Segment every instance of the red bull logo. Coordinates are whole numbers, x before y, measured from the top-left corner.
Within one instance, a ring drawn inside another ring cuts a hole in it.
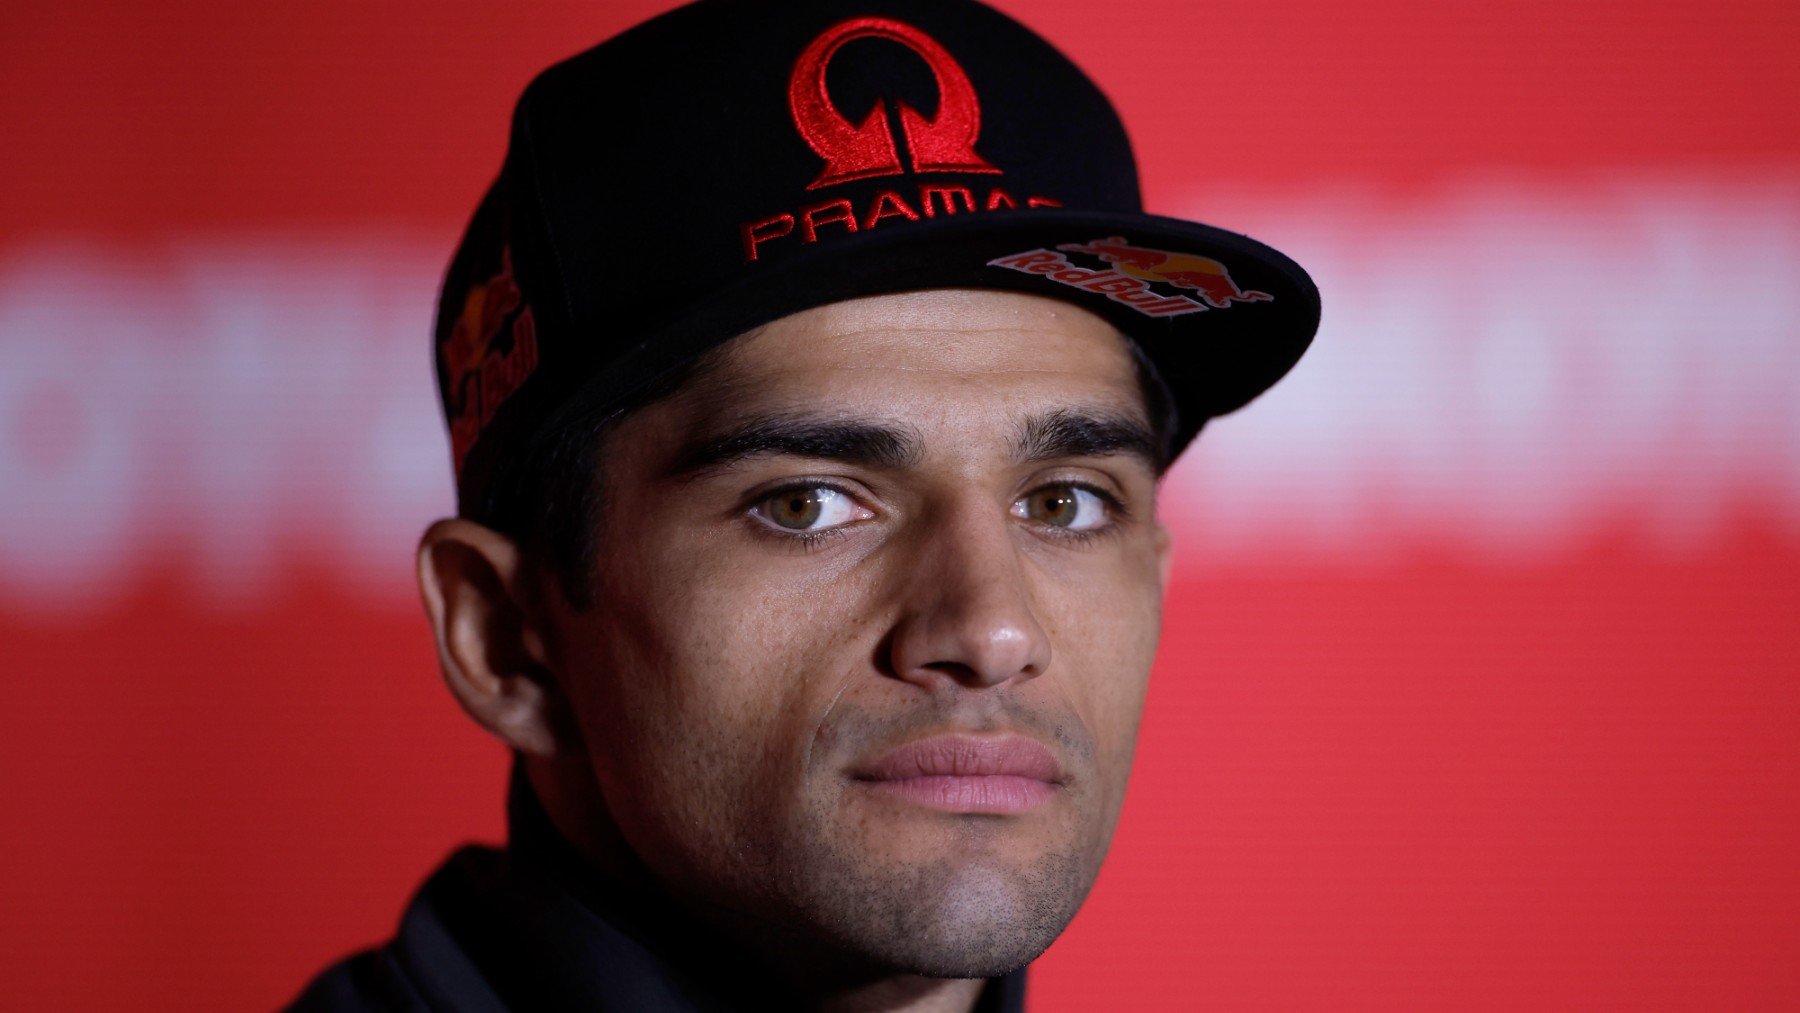
[[[1245,291],[1238,287],[1223,264],[1210,258],[1129,245],[1123,237],[1111,237],[1084,244],[1061,244],[1058,250],[1089,254],[1115,266],[1126,275],[1148,281],[1159,281],[1177,288],[1195,292],[1210,308],[1223,309],[1235,302],[1259,302],[1273,300],[1267,292]]]
[[[989,261],[988,265],[1038,275],[1060,284],[1102,296],[1152,317],[1179,315],[1226,308],[1235,302],[1261,302],[1273,299],[1267,292],[1240,290],[1223,264],[1210,258],[1134,246],[1119,236],[1081,244],[1061,244],[1055,250],[1037,249]],[[1086,268],[1073,263],[1063,250],[1095,257],[1111,268]],[[1156,290],[1153,282],[1194,293],[1198,298]]]
[[[529,306],[525,306],[510,264],[510,249],[502,249],[502,271],[467,293],[462,311],[449,338],[440,350],[446,369],[448,415],[455,464],[459,471],[467,452],[498,409],[532,374],[538,363],[535,323]],[[511,320],[511,346],[500,349],[497,340]]]

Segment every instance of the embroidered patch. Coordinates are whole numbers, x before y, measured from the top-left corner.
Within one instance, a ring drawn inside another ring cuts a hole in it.
[[[864,17],[845,20],[820,34],[797,59],[790,78],[789,103],[796,127],[805,141],[826,163],[823,172],[807,189],[903,172],[899,149],[890,130],[884,102],[879,104],[856,126],[838,110],[827,92],[826,71],[833,57],[845,43],[864,38],[881,38],[903,45],[921,57],[931,70],[938,93],[938,111],[929,118],[905,102],[896,102],[899,123],[914,172],[1000,173],[973,149],[980,130],[981,111],[977,94],[964,69],[946,49],[923,30],[889,18]]]
[[[841,21],[814,38],[795,62],[788,83],[788,102],[798,134],[825,163],[820,175],[805,187],[810,191],[858,180],[915,173],[1003,174],[975,150],[981,127],[981,102],[965,70],[945,47],[919,28],[891,18],[863,17]],[[897,181],[860,205],[847,198],[828,200],[739,224],[740,245],[745,263],[761,260],[768,243],[779,241],[782,247],[811,244],[831,236],[871,230],[895,220],[915,222],[943,215],[1024,208],[1061,207],[1061,200],[1037,193],[1014,194],[997,186],[987,188],[984,200],[967,184],[919,181],[915,189]],[[834,57],[846,43],[874,37],[902,45],[918,56],[930,70],[937,90],[937,109],[930,117],[898,99],[881,99],[859,125],[846,117],[829,96],[826,73]],[[890,105],[897,122],[890,123]]]
[[[459,471],[470,448],[503,402],[512,396],[534,372],[539,361],[534,319],[514,279],[509,248],[502,248],[502,271],[469,291],[451,336],[441,349],[446,368],[446,403],[455,464]],[[510,334],[510,341],[502,345],[501,334]]]
[[[1240,290],[1223,263],[1206,257],[1130,245],[1127,239],[1115,236],[1082,244],[1061,244],[1054,250],[1040,248],[988,261],[988,265],[1045,277],[1064,285],[1101,295],[1149,316],[1171,316],[1226,308],[1235,303],[1273,301],[1268,292]],[[1077,266],[1063,251],[1091,256],[1112,267],[1093,269]],[[1194,293],[1198,298],[1158,291],[1152,282]]]
[[[982,200],[967,186],[941,184],[920,184],[917,188],[917,204],[909,203],[905,195],[896,189],[883,190],[874,196],[861,211],[846,198],[821,202],[762,220],[740,224],[741,249],[746,263],[760,260],[765,244],[779,240],[810,245],[830,236],[871,230],[891,220],[917,221],[942,216],[1018,209],[1021,202],[1005,189],[991,188]],[[1025,209],[1062,207],[1059,200],[1033,193],[1023,199]]]

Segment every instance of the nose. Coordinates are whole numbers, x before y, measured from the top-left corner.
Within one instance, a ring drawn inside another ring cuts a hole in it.
[[[888,649],[894,676],[933,691],[954,683],[977,689],[1041,675],[1051,661],[1051,643],[1034,610],[1026,564],[1005,513],[978,508],[932,522],[910,573],[906,597]]]

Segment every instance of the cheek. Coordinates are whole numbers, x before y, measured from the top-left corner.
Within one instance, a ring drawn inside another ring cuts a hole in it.
[[[618,819],[654,828],[658,845],[682,848],[681,841],[714,846],[722,836],[742,839],[762,834],[800,800],[807,748],[820,720],[847,677],[866,666],[864,593],[859,581],[815,574],[812,568],[730,551],[730,545],[689,542],[682,551],[647,540],[642,554],[614,561],[585,637],[577,709],[598,776]]]
[[[1146,575],[1155,573],[1155,556],[1133,554],[1085,572],[1056,574],[1040,596],[1041,617],[1053,642],[1052,681],[1091,731],[1096,749],[1096,767],[1114,805],[1122,801],[1160,632],[1162,609],[1160,582]]]

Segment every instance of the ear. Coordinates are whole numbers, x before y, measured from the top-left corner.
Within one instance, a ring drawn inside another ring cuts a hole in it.
[[[425,609],[434,632],[441,670],[451,693],[475,721],[510,747],[526,755],[550,758],[580,747],[567,714],[567,705],[547,664],[539,615],[531,606],[521,553],[513,540],[471,521],[452,517],[434,522],[422,536],[417,555],[418,576]]]
[[[1171,577],[1173,560],[1173,543],[1172,534],[1164,523],[1159,518],[1155,523],[1155,549],[1157,557],[1159,577],[1162,590],[1166,594]]]

